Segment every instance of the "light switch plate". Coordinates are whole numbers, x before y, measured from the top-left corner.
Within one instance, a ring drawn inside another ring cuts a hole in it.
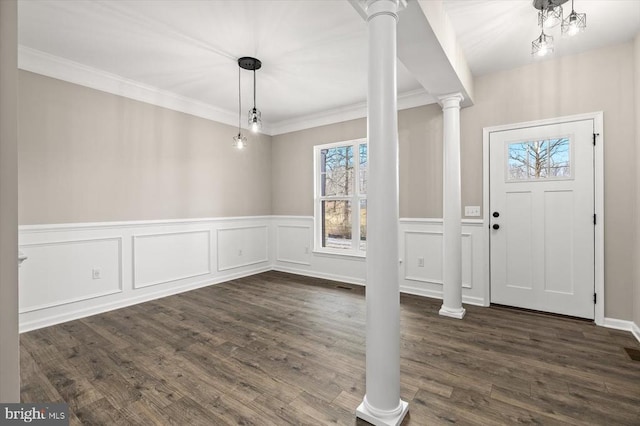
[[[465,206],[465,216],[470,217],[480,217],[481,213],[480,210],[480,206]]]

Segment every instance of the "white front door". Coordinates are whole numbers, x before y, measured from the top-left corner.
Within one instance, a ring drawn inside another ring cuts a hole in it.
[[[491,303],[495,303],[585,318],[594,319],[594,174],[593,119],[493,132],[489,136],[490,224]]]

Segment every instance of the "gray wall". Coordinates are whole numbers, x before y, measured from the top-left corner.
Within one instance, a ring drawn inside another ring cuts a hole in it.
[[[267,215],[271,213],[271,137],[248,135],[250,150],[239,151],[232,147],[232,138],[238,131],[234,127],[24,71],[19,71],[19,164],[19,224],[59,223]]]
[[[573,56],[554,59],[519,68],[475,78],[475,105],[461,111],[462,205],[482,205],[482,132],[484,127],[604,110],[605,152],[605,255],[606,317],[631,320],[633,315],[634,249],[636,167],[635,154],[634,57],[633,43],[629,42]],[[438,105],[399,111],[400,175],[400,217],[442,217],[442,114]],[[312,145],[363,137],[366,133],[366,122],[362,119],[273,137],[274,175],[272,189],[273,213],[283,215],[313,215]]]
[[[16,88],[17,74],[17,4],[15,0],[2,0],[0,4],[0,207],[0,378],[0,402],[20,402],[18,313],[17,230],[17,137],[17,92]]]
[[[237,152],[231,147],[232,127],[30,73],[20,72],[19,158],[20,224],[26,224],[273,214],[278,215],[313,215],[313,145],[366,137],[366,119],[361,119],[255,140],[247,152]],[[475,78],[475,106],[461,110],[461,124],[463,205],[482,205],[482,131],[483,127],[603,110],[605,119],[605,221],[606,317],[629,320],[633,318],[636,247],[636,159],[634,42],[630,42],[573,56],[551,60]],[[400,217],[442,217],[442,116],[439,105],[432,105],[399,111],[400,175]]]
[[[441,109],[437,104],[398,111],[399,141],[399,167],[400,217],[407,218],[432,217],[442,217],[442,119]],[[272,185],[272,210],[274,215],[313,215],[313,147],[317,145],[366,137],[366,118],[344,122],[280,135],[272,137],[273,180]]]
[[[634,275],[634,249],[635,170],[634,80],[634,58],[633,43],[629,42],[572,56],[549,60],[532,65],[479,77],[475,81],[475,106],[463,110],[461,118],[463,204],[481,204],[482,188],[482,131],[483,127],[604,110],[605,215],[605,316],[627,320],[632,320],[632,294]]]

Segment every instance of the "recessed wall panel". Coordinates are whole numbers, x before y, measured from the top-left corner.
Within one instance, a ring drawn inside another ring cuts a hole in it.
[[[19,294],[20,314],[50,307],[117,293],[122,291],[121,248],[121,238],[106,238],[103,239],[79,240],[26,244],[20,246],[20,250],[29,257],[19,270],[20,279]]]
[[[210,257],[210,230],[205,230],[179,232],[147,235],[137,235],[133,237],[133,246],[134,288],[141,288],[194,277],[211,273]]]

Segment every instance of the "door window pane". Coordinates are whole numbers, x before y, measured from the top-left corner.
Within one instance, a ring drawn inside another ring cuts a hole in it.
[[[351,249],[352,243],[351,202],[346,200],[326,200],[322,202],[322,246],[337,249]]]
[[[551,178],[566,178],[571,177],[570,158],[570,143],[568,138],[557,138],[545,140],[516,142],[508,144],[508,167],[507,180],[533,180]]]

